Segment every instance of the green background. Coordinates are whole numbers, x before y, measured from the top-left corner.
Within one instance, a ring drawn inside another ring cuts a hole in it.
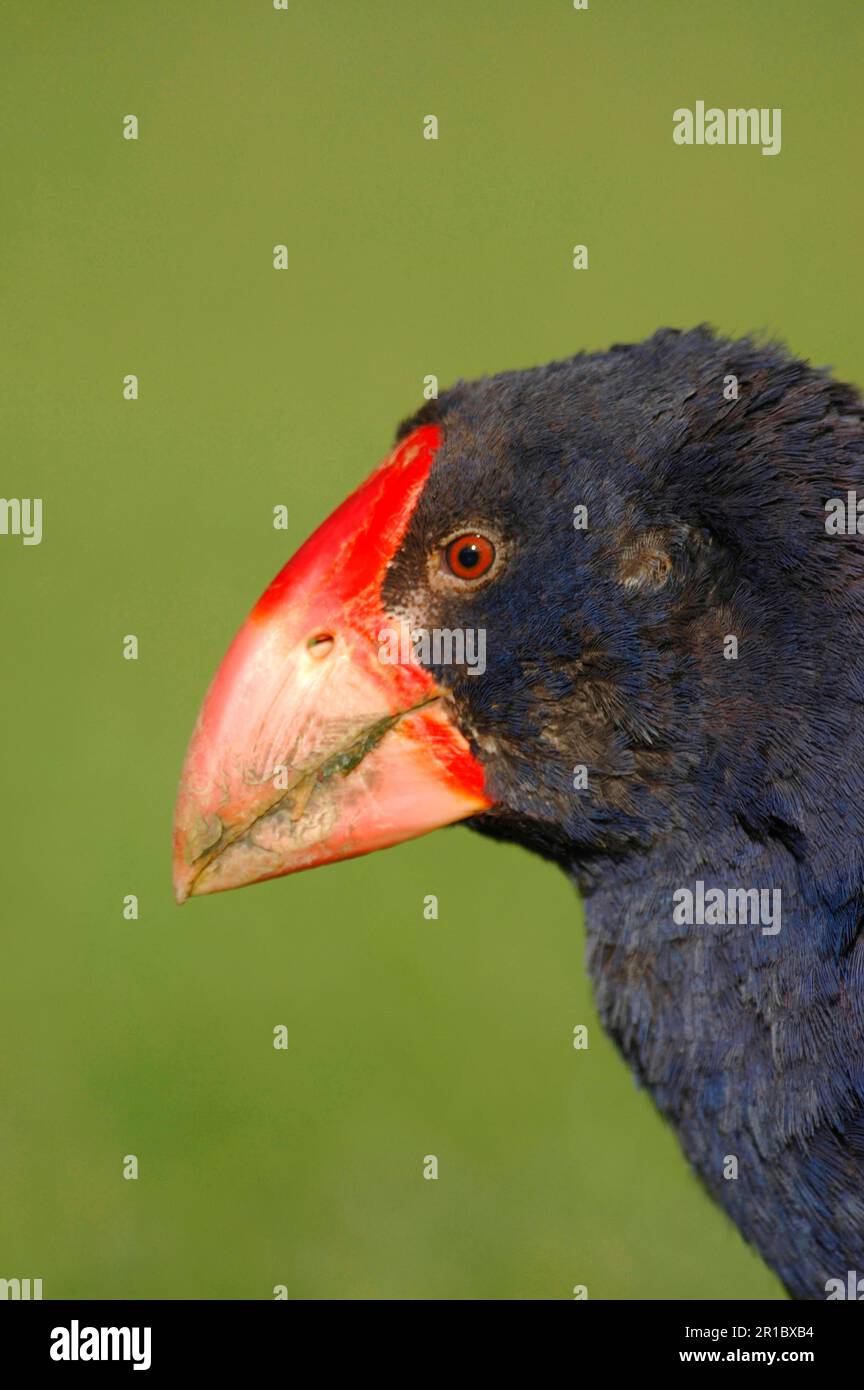
[[[45,1297],[268,1298],[280,1282],[292,1298],[565,1299],[583,1282],[592,1298],[782,1297],[781,1287],[708,1200],[596,1023],[584,972],[577,895],[551,866],[457,828],[373,857],[175,908],[170,893],[170,822],[180,763],[205,685],[246,610],[299,543],[387,451],[396,422],[418,405],[427,372],[442,381],[525,365],[707,319],[729,334],[763,329],[849,380],[864,381],[861,287],[861,4],[839,0],[631,0],[574,11],[569,0],[291,0],[285,14],[265,0],[3,2],[2,495],[44,498],[42,546],[0,536],[4,656],[3,947],[0,983],[0,1277],[43,1277]],[[772,159],[753,148],[676,148],[671,111],[696,103],[783,107],[783,150]],[[589,271],[570,268],[574,243],[589,245]],[[589,1051],[571,1049],[572,1027],[589,1023]],[[140,400],[122,400],[122,377],[139,374]],[[140,895],[140,921],[122,919],[126,893]],[[139,636],[140,660],[122,660],[124,634]],[[121,138],[126,113],[140,117],[138,143]],[[289,245],[289,271],[272,269],[272,247]],[[421,138],[424,115],[440,118],[438,143]],[[425,1154],[439,1156],[439,1182],[421,1178]],[[427,893],[440,896],[438,923],[421,915]],[[288,1026],[289,1051],[273,1051],[272,1028]],[[278,503],[289,508],[289,533],[271,527]],[[138,1182],[121,1177],[127,1153],[141,1162]]]

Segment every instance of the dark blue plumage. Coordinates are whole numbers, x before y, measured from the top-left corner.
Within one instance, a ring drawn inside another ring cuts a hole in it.
[[[589,969],[602,1021],[669,1121],[706,1186],[798,1298],[825,1298],[827,1282],[864,1269],[864,898],[862,732],[864,593],[861,536],[827,534],[825,502],[864,487],[864,426],[858,393],[775,348],[698,331],[661,331],[645,343],[456,386],[403,427],[433,419],[443,428],[443,443],[385,588],[387,607],[419,627],[481,627],[487,634],[486,672],[480,679],[453,665],[433,668],[485,773],[497,806],[470,823],[487,834],[520,842],[561,864],[585,895]],[[722,889],[781,890],[782,928],[772,935],[756,924],[682,925],[673,918],[673,894],[698,883]],[[505,563],[494,581],[460,594],[429,582],[426,558],[443,537],[463,528],[492,534]],[[587,768],[587,787],[574,788],[574,767]],[[574,528],[574,508],[585,506],[588,527]],[[728,636],[738,638],[737,660],[724,656]]]

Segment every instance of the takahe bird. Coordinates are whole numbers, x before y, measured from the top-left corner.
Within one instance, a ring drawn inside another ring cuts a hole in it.
[[[797,1299],[822,1299],[864,1265],[864,782],[857,755],[864,724],[864,576],[856,488],[864,494],[864,427],[859,394],[778,347],[723,339],[706,329],[659,331],[645,342],[453,386],[402,426],[392,455],[309,539],[262,596],[225,657],[198,720],[182,778],[174,837],[177,900],[364,853],[457,820],[556,860],[584,895],[589,967],[601,1020],[677,1135],[702,1181]]]

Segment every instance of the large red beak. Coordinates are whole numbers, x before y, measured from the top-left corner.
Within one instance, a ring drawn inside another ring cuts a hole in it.
[[[395,626],[382,607],[381,590],[385,572],[404,535],[441,438],[436,427],[424,427],[413,432],[352,496],[310,537],[264,593],[230,647],[207,694],[191,740],[181,778],[174,827],[174,885],[178,903],[193,894],[216,892],[383,848],[469,816],[490,806],[483,790],[483,770],[448,714],[434,679],[408,655],[392,663],[381,660],[383,629]]]

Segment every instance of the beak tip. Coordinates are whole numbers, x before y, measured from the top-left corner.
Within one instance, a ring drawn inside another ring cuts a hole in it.
[[[192,874],[182,855],[175,849],[172,884],[175,903],[180,906],[187,901],[195,892],[195,882]]]

